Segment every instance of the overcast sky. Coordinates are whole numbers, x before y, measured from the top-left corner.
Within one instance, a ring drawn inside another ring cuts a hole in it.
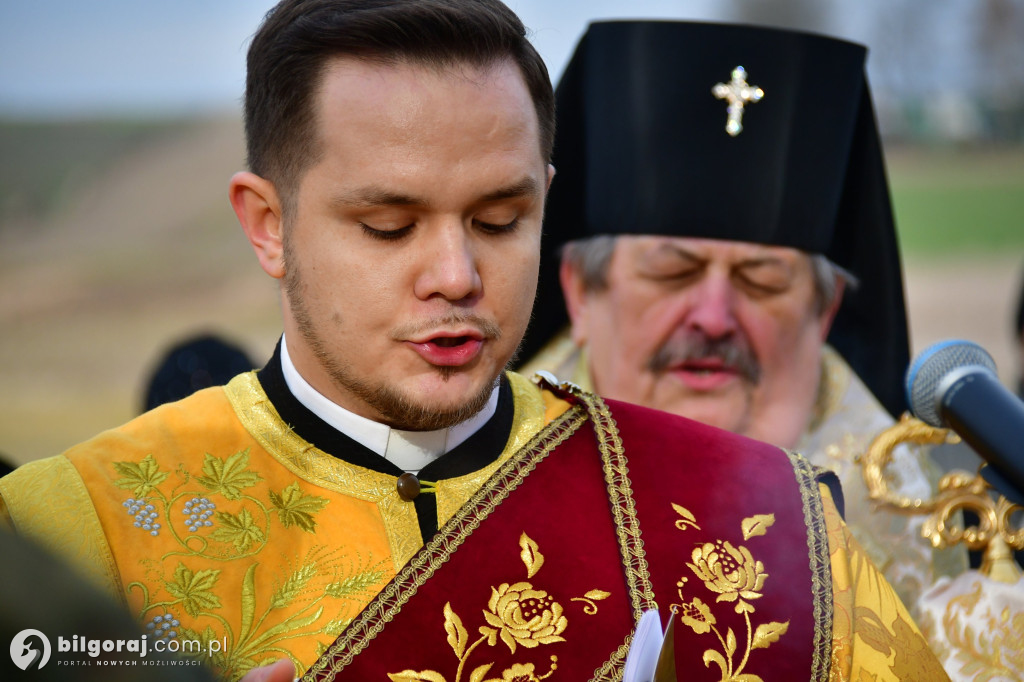
[[[261,0],[0,0],[0,115],[78,116],[99,113],[171,113],[236,108],[244,86],[244,56],[248,40],[273,1]],[[521,16],[556,82],[587,22],[603,18],[646,18],[722,19],[733,3],[728,0],[508,0],[508,4]],[[915,29],[934,35],[934,49],[929,49],[920,69],[914,68],[915,78],[952,78],[954,69],[943,65],[943,59],[957,53],[956,32],[948,29],[974,0],[946,0],[936,7],[931,0],[898,0],[902,5],[926,3],[925,13],[913,13]],[[886,12],[895,0],[815,0],[832,15],[831,33],[867,43],[878,11]],[[889,43],[902,44],[905,38],[899,35]],[[871,45],[876,62],[880,46]]]

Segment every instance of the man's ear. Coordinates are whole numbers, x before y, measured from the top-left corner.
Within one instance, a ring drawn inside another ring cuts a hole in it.
[[[275,278],[282,278],[285,273],[283,250],[282,214],[280,199],[275,187],[270,181],[250,172],[239,172],[232,176],[229,187],[229,198],[236,215],[265,272]]]
[[[581,275],[564,257],[560,263],[559,278],[571,325],[571,334],[573,342],[579,347],[586,345],[588,325],[587,315],[588,305],[588,294]]]
[[[821,340],[824,342],[827,338],[835,318],[841,305],[846,285],[846,279],[837,273],[836,278],[836,292],[831,303],[822,313]]]

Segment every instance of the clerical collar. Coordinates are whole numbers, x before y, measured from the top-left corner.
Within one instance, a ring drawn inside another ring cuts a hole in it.
[[[326,423],[401,469],[415,474],[442,455],[464,442],[475,433],[495,414],[498,404],[499,388],[496,384],[485,407],[469,419],[448,428],[431,431],[409,431],[396,429],[358,415],[338,405],[321,394],[304,379],[295,367],[289,355],[286,338],[282,337],[280,351],[282,372],[288,389],[301,404]]]

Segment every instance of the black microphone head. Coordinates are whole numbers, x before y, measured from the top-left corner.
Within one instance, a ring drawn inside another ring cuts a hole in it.
[[[934,344],[923,351],[914,361],[907,370],[905,381],[907,400],[913,414],[922,421],[933,426],[940,427],[945,426],[940,410],[944,381],[951,372],[963,368],[970,367],[996,374],[996,365],[990,354],[980,346],[972,342],[964,340],[948,340]]]

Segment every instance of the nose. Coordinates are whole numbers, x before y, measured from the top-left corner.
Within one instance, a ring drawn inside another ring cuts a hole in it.
[[[459,221],[453,220],[436,227],[435,233],[423,255],[424,263],[415,285],[415,295],[422,300],[438,297],[453,302],[475,298],[482,290],[482,282],[478,267],[477,257],[468,229]]]
[[[697,289],[691,292],[694,297],[686,319],[687,326],[691,329],[700,331],[708,337],[714,339],[721,339],[729,337],[737,331],[738,325],[735,312],[736,292],[728,277],[710,273]]]

